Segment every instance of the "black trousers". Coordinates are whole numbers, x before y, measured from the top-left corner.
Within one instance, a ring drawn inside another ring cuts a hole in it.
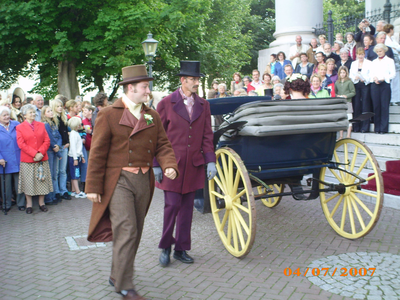
[[[373,83],[371,85],[371,96],[373,107],[373,112],[375,113],[374,120],[374,125],[375,123],[374,130],[376,132],[380,132],[387,133],[389,124],[389,109],[391,97],[391,91],[390,84],[386,83],[387,82],[383,82],[379,84]]]
[[[358,82],[355,86],[356,91],[356,95],[352,98],[353,112],[353,118],[357,118],[360,115],[365,112],[372,112],[372,107],[370,89],[370,85],[366,85],[362,82]],[[359,123],[353,123],[353,132],[358,132],[362,131],[365,132],[369,132],[371,120],[369,119]]]

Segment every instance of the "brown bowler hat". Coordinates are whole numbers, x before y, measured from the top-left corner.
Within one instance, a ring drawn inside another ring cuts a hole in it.
[[[148,76],[147,71],[145,65],[131,65],[133,66],[129,66],[122,68],[122,73],[123,81],[117,84],[121,85],[138,82],[143,81],[150,81],[154,80],[153,78]]]

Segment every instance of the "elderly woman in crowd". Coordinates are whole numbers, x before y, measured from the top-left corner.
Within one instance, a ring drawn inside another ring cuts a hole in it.
[[[338,74],[336,70],[335,60],[332,58],[328,58],[326,62],[327,67],[326,76],[330,78],[333,84],[335,83],[338,78]]]
[[[314,68],[314,64],[308,62],[308,57],[306,53],[300,53],[300,60],[301,62],[297,65],[294,73],[299,73],[303,75],[306,75],[309,79],[311,76]]]
[[[354,60],[357,58],[356,55],[356,42],[354,39],[354,34],[351,32],[347,32],[345,35],[347,42],[344,47],[343,49],[347,50],[351,59]]]
[[[336,81],[335,86],[335,91],[336,97],[338,97],[345,98],[347,102],[348,106],[348,107],[347,113],[349,121],[352,117],[353,110],[352,105],[352,99],[355,95],[356,94],[354,85],[352,81],[350,80],[348,71],[347,67],[343,66],[341,66],[338,71],[339,75],[339,79]],[[347,138],[350,138],[351,134],[352,127],[352,123],[349,123],[349,126],[347,132]],[[343,139],[343,131],[340,131],[340,134],[339,139]]]
[[[8,99],[2,99],[4,100],[0,100],[0,106],[4,106],[10,109],[10,116],[11,120],[18,121],[18,118],[14,111],[12,110],[12,106],[10,100]]]
[[[228,94],[226,92],[226,84],[222,83],[218,85],[218,93],[216,94],[216,98],[228,97]]]
[[[20,148],[18,147],[17,140],[16,127],[20,123],[10,119],[10,114],[11,112],[9,108],[5,106],[0,106],[0,175],[2,196],[4,201],[3,206],[6,212],[10,210],[12,203],[11,204],[12,192],[12,181],[14,181],[14,187],[17,192],[18,190],[18,186],[20,166]],[[22,211],[25,210],[25,197],[23,193],[18,193],[16,201],[18,206],[18,209]]]
[[[285,78],[286,76],[286,74],[284,72],[284,67],[289,64],[292,65],[290,60],[286,60],[286,56],[284,52],[283,51],[279,51],[277,55],[278,60],[275,65],[275,69],[273,74],[279,76],[279,77],[281,80]]]
[[[332,48],[334,54],[340,55],[340,50],[344,47],[344,43],[341,41],[336,40],[334,41],[333,50]]]
[[[233,75],[233,81],[231,81],[231,94],[233,95],[235,90],[242,89],[243,87],[242,77],[241,76],[239,72],[235,72]]]
[[[53,191],[53,190],[47,152],[50,145],[50,140],[43,123],[35,121],[36,111],[36,106],[28,104],[21,108],[21,112],[25,119],[25,121],[17,126],[17,143],[21,150],[21,157],[18,193],[25,193],[27,203],[26,213],[30,215],[33,211],[32,206],[32,196],[39,195],[39,207],[42,212],[47,212],[48,210],[44,203],[44,196]]]
[[[45,128],[50,140],[50,146],[47,152],[48,158],[52,181],[53,187],[53,191],[45,196],[45,205],[55,205],[59,202],[61,202],[61,197],[59,189],[58,178],[58,163],[62,156],[59,151],[62,146],[62,139],[57,126],[54,121],[54,114],[51,107],[46,105],[42,107],[41,114],[41,122],[45,123]]]
[[[326,89],[322,88],[322,79],[320,75],[319,74],[315,74],[311,76],[311,90],[309,96],[309,98],[328,98],[330,97],[329,93]]]
[[[391,48],[393,53],[394,59],[395,64],[396,74],[395,78],[391,81],[391,105],[400,105],[400,45],[392,38],[394,34],[394,26],[391,24],[386,24],[384,27],[384,32],[386,32],[386,36],[385,43],[386,46]]]
[[[372,79],[371,88],[371,95],[374,113],[375,113],[374,120],[375,127],[374,129],[375,133],[379,133],[383,134],[388,132],[389,118],[389,108],[391,96],[391,91],[390,84],[396,75],[395,65],[394,60],[386,56],[386,51],[388,51],[388,47],[381,43],[374,46],[374,51],[378,57],[372,61],[371,68],[371,75]]]
[[[264,73],[262,77],[263,83],[260,87],[258,87],[256,91],[259,97],[260,96],[271,96],[272,98],[273,92],[272,78],[271,75],[268,73]]]
[[[274,90],[273,100],[282,100],[281,93],[284,87],[285,86],[281,83],[276,83],[278,84],[274,84],[274,86],[273,90],[274,88],[273,92]]]
[[[68,122],[66,114],[63,107],[63,101],[59,99],[54,99],[56,100],[51,101],[50,107],[52,108],[53,114],[53,120],[60,134],[61,138],[61,146],[58,152],[62,159],[58,161],[57,174],[59,187],[59,191],[61,199],[67,200],[71,200],[71,197],[68,192],[67,187],[67,174],[68,152],[69,143],[68,128]],[[60,201],[60,199],[57,200]]]
[[[355,86],[356,94],[352,101],[353,107],[353,117],[356,118],[365,112],[371,112],[372,108],[370,93],[370,80],[371,76],[370,72],[371,68],[371,62],[365,58],[365,50],[360,46],[357,50],[357,61],[352,62],[350,70],[350,78]],[[370,120],[366,120],[360,123],[353,123],[353,132],[369,132],[370,126]]]
[[[339,68],[341,66],[346,66],[350,71],[351,63],[354,61],[350,58],[348,50],[344,48],[343,47],[340,51],[340,61],[336,63],[336,67]]]

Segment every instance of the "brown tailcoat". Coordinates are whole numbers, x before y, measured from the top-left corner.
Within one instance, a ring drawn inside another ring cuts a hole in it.
[[[85,190],[86,193],[97,193],[101,195],[101,203],[93,203],[92,213],[89,227],[88,240],[92,242],[105,242],[113,240],[108,206],[123,167],[150,167],[151,177],[151,198],[154,191],[154,176],[152,170],[154,156],[160,164],[163,170],[170,167],[175,169],[178,174],[178,168],[173,150],[164,130],[159,114],[153,110],[144,105],[141,113],[141,117],[136,126],[132,128],[132,122],[128,119],[133,117],[124,105],[120,97],[112,106],[104,108],[99,112],[96,121],[95,131],[92,140]],[[151,124],[147,125],[144,114],[152,115],[153,119]]]

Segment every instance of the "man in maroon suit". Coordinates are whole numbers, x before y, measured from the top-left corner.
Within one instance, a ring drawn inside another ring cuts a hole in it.
[[[211,127],[211,116],[209,103],[196,94],[200,83],[199,78],[205,76],[200,71],[200,61],[181,61],[181,72],[176,76],[180,76],[181,87],[161,101],[157,106],[164,128],[174,150],[177,161],[180,176],[173,181],[168,178],[162,178],[162,171],[155,162],[154,172],[157,181],[156,186],[164,191],[165,201],[163,231],[159,246],[162,250],[159,261],[164,268],[170,264],[171,245],[175,244],[174,258],[184,263],[193,263],[193,258],[188,255],[186,251],[191,249],[191,228],[195,191],[204,187],[205,178],[204,165],[207,164],[207,176],[209,180],[215,176],[216,172],[215,162],[216,160],[213,143],[213,133]],[[173,232],[176,225],[175,238]]]

